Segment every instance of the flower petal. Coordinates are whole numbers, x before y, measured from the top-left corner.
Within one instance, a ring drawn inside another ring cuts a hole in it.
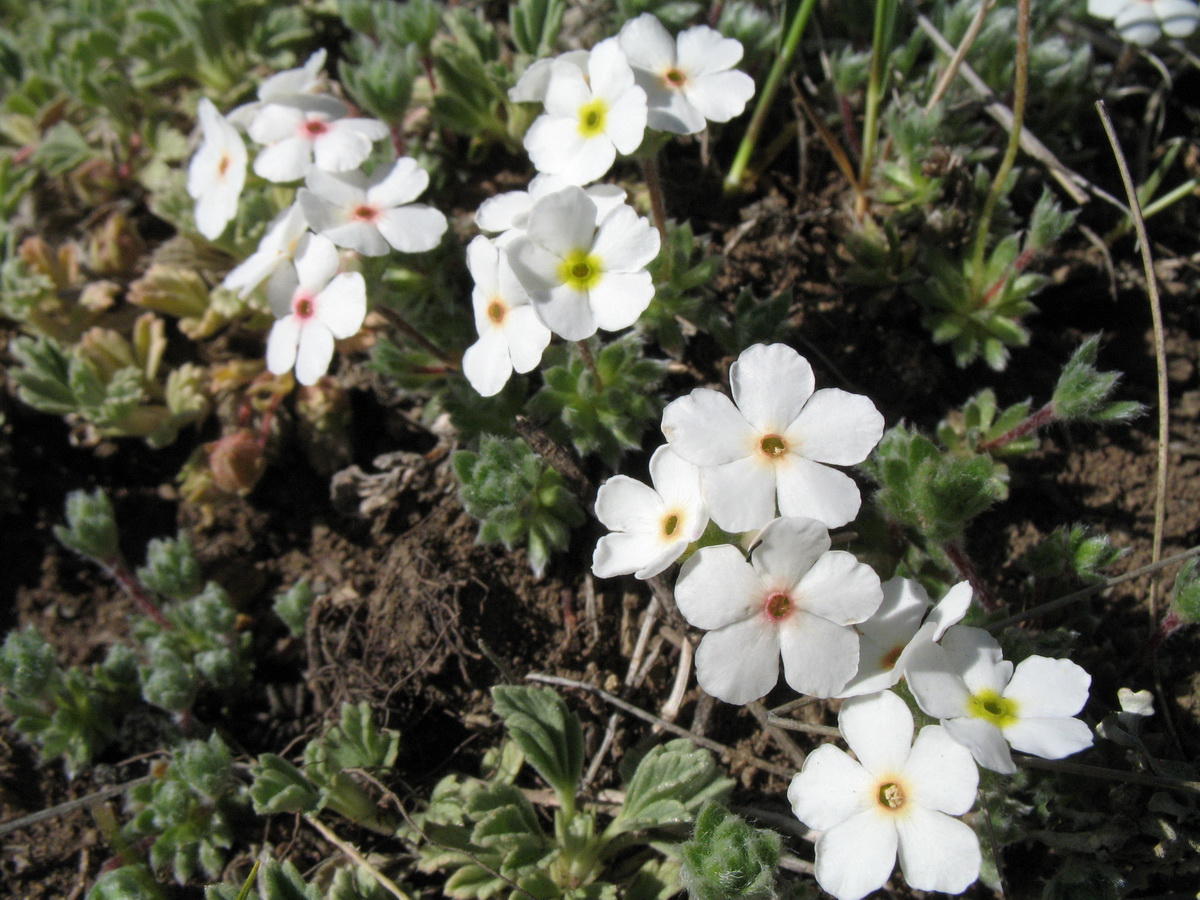
[[[979,778],[978,769],[969,751],[940,726],[930,725],[922,728],[910,752],[904,769],[911,791],[907,799],[922,807],[953,815],[962,815],[969,811],[975,802]]]
[[[299,288],[314,293],[321,291],[332,278],[339,268],[339,259],[337,251],[332,241],[321,235],[314,234],[305,239],[298,248],[295,263]]]
[[[974,831],[966,824],[941,812],[916,807],[906,816],[897,817],[896,826],[899,837],[899,862],[908,885],[919,890],[959,894],[978,879],[981,863],[981,853],[978,839]]]
[[[299,383],[306,386],[314,384],[327,373],[334,352],[334,337],[327,327],[316,321],[311,320],[301,329],[296,355],[296,378]]]
[[[786,796],[796,817],[810,828],[820,831],[827,831],[859,812],[869,809],[875,798],[871,796],[873,781],[862,765],[840,749],[828,743],[816,748],[804,761],[802,769],[793,777]]]
[[[608,112],[605,134],[619,152],[628,155],[634,153],[642,143],[648,116],[648,105],[645,90],[632,84],[622,95],[613,102]]]
[[[284,183],[298,180],[304,177],[312,167],[312,143],[297,137],[292,137],[280,141],[262,149],[254,160],[253,169],[256,174],[269,181],[277,183]]]
[[[904,673],[910,688],[921,710],[931,717],[945,719],[967,715],[970,692],[942,646],[927,641],[914,649],[907,662]]]
[[[790,444],[794,442],[800,455],[818,462],[836,465],[852,465],[862,462],[879,442],[883,432],[884,419],[869,398],[833,388],[816,391],[808,400],[787,429],[786,436]]]
[[[361,327],[365,318],[366,308],[366,288],[364,276],[358,272],[347,272],[336,275],[317,297],[315,318],[327,328],[335,338],[344,339],[353,336]]]
[[[762,464],[759,458],[745,457],[722,465],[703,467],[701,474],[702,489],[711,518],[724,530],[732,532],[751,531],[765,526],[775,517],[775,474],[771,466]]]
[[[650,486],[624,475],[615,475],[604,482],[597,494],[595,505],[595,513],[598,520],[609,530],[652,535],[657,535],[666,508],[659,494]]]
[[[1017,701],[1019,718],[1049,718],[1074,716],[1080,712],[1088,698],[1091,676],[1081,667],[1067,659],[1054,659],[1038,656],[1031,656],[1022,661],[1016,668],[1003,694],[1005,698]]]
[[[1093,745],[1094,740],[1091,728],[1079,719],[1067,717],[1045,718],[1029,718],[1021,717],[1017,722],[1004,728],[1003,735],[1014,750],[1048,759],[1059,759],[1081,751]]]
[[[728,70],[736,66],[743,56],[743,47],[737,40],[723,37],[721,33],[707,26],[697,25],[684,30],[679,35],[677,41],[677,57],[679,66],[692,78],[710,73]]]
[[[731,704],[741,705],[765,696],[777,683],[779,671],[779,640],[776,628],[759,616],[752,616],[705,634],[695,654],[697,683],[710,695]]]
[[[740,71],[723,71],[693,76],[683,90],[688,102],[707,120],[721,123],[726,122],[742,113],[755,92],[755,82],[749,75]]]
[[[295,363],[301,328],[301,322],[294,316],[288,315],[274,323],[267,340],[266,361],[268,370],[277,376],[290,371]]]
[[[877,610],[882,600],[882,590],[878,576],[871,567],[858,561],[854,555],[845,551],[830,551],[823,554],[802,577],[796,587],[797,603],[809,612],[838,625],[850,625],[865,621]]]
[[[464,352],[462,360],[462,371],[472,386],[481,396],[490,397],[500,392],[511,377],[513,370],[507,344],[502,333],[496,330],[488,330],[480,335],[479,340]]]
[[[595,334],[598,326],[591,307],[587,293],[576,291],[568,286],[558,286],[547,292],[534,292],[531,288],[531,298],[538,317],[551,331],[567,340],[576,341],[583,340]],[[514,259],[514,269],[519,272]]]
[[[718,629],[757,614],[759,604],[766,593],[761,581],[737,548],[727,544],[699,549],[683,566],[675,586],[675,598],[681,614],[692,626],[708,630]]]
[[[635,272],[605,272],[589,292],[588,301],[598,327],[608,331],[617,331],[633,325],[648,307],[654,296],[653,279],[648,271],[642,270]]]
[[[889,690],[881,693],[847,700],[839,713],[838,726],[844,738],[868,773],[879,776],[903,772],[913,744],[914,723],[912,714],[902,699]]]
[[[818,697],[827,698],[836,695],[857,671],[859,651],[857,634],[852,629],[840,626],[801,610],[797,610],[778,624],[779,641],[786,681],[796,691]]]
[[[370,202],[381,207],[393,207],[412,202],[425,191],[429,183],[429,175],[412,157],[402,157],[397,159],[390,169],[383,169],[373,174],[367,192],[367,197]]]
[[[747,457],[756,445],[756,432],[727,396],[711,389],[696,388],[687,396],[678,398],[667,405],[662,415],[662,432],[672,447],[681,457],[699,466],[718,465]]]
[[[776,465],[779,509],[782,515],[815,518],[830,528],[840,527],[856,517],[861,506],[861,494],[855,481],[843,472],[797,455],[788,455],[782,464]]]
[[[730,368],[729,379],[734,402],[747,420],[761,433],[783,434],[812,395],[815,380],[811,367],[805,358],[785,344],[756,344],[743,351]]]
[[[593,202],[580,187],[570,186],[538,200],[530,211],[526,228],[527,234],[531,240],[560,259],[580,250],[591,250],[596,232],[596,208]]]
[[[979,765],[1002,774],[1012,774],[1016,772],[1016,767],[1012,760],[1009,746],[999,728],[981,719],[963,717],[944,720],[942,725],[954,740],[966,747]]]
[[[605,272],[634,272],[645,268],[659,253],[661,239],[658,232],[645,217],[639,217],[634,209],[623,203],[610,211],[599,225],[592,243],[592,252],[600,259]]]
[[[375,221],[379,232],[394,249],[408,253],[424,252],[435,248],[440,242],[448,226],[447,219],[441,211],[427,205],[414,203],[384,210]]]
[[[820,887],[840,900],[859,900],[886,883],[895,866],[898,842],[897,830],[889,819],[879,815],[873,808],[858,814],[825,832],[817,841],[815,874]]]
[[[671,68],[675,64],[676,50],[675,41],[656,15],[646,12],[628,21],[622,27],[618,35],[618,42],[631,67],[645,69],[655,73]]]
[[[768,589],[791,592],[819,559],[829,550],[831,543],[829,534],[822,524],[812,519],[796,518],[778,518],[767,525],[760,534],[758,544],[751,551],[752,565]]]
[[[504,337],[508,344],[513,368],[517,373],[526,373],[535,368],[541,360],[544,351],[551,339],[551,333],[538,318],[532,306],[525,305],[510,309],[505,321],[503,331]]]

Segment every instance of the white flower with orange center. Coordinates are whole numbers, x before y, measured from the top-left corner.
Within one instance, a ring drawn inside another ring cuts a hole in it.
[[[654,295],[653,280],[646,267],[659,253],[660,239],[658,231],[626,204],[618,204],[597,224],[597,206],[580,187],[571,186],[536,201],[528,214],[524,232],[505,246],[510,264],[530,296],[539,318],[550,330],[567,340],[584,340],[599,329],[614,331],[631,326],[648,306]]]
[[[338,273],[339,263],[338,253],[332,242],[320,235],[309,235],[299,246],[294,265],[285,266],[272,278],[268,288],[268,300],[277,319],[267,339],[267,368],[274,374],[282,374],[295,367],[296,377],[302,385],[312,385],[327,372],[333,354],[335,341],[353,336],[361,328],[366,312],[366,290],[363,275],[357,272]]]
[[[931,642],[916,649],[908,663],[905,673],[910,689],[924,713],[939,719],[950,735],[969,749],[980,766],[1008,775],[1017,771],[1009,748],[1048,759],[1059,759],[1092,746],[1092,729],[1075,717],[1087,702],[1091,678],[1085,670],[1069,660],[1030,656],[1016,666],[1004,659],[999,643],[983,629],[955,625],[947,631],[939,645]]]
[[[222,283],[223,288],[237,292],[239,297],[244,299],[285,264],[292,260],[303,236],[309,232],[307,222],[299,203],[295,203],[276,218],[268,228],[254,253],[227,274]]]
[[[733,68],[742,59],[743,49],[739,42],[703,25],[685,29],[675,40],[652,12],[643,14],[625,23],[617,38],[634,73],[636,83],[646,91],[648,105],[648,126],[654,129],[682,134],[702,132],[708,121],[725,122],[742,113],[755,90],[754,80],[748,75]]]
[[[239,198],[245,182],[248,157],[244,142],[232,124],[222,116],[210,100],[201,98],[198,108],[198,116],[203,135],[202,143],[189,164],[187,187],[189,195],[197,201],[194,214],[197,228],[202,235],[210,240],[216,240],[236,215]]]
[[[366,256],[380,256],[388,253],[390,248],[409,253],[428,251],[437,246],[448,225],[445,215],[431,206],[413,202],[428,186],[429,176],[413,158],[402,157],[390,167],[382,167],[369,176],[357,171],[332,173],[315,168],[308,173],[306,187],[299,190],[297,198],[312,229],[329,238],[338,246],[354,250]]]
[[[341,172],[358,168],[369,156],[374,142],[388,137],[391,132],[383,122],[366,118],[347,118],[348,107],[331,96],[305,94],[288,96],[265,104],[254,114],[247,131],[254,141],[265,146],[256,157],[253,167],[256,174],[270,181],[280,183],[303,179],[314,166],[330,172]]]
[[[859,639],[852,626],[867,619],[879,606],[883,596],[879,578],[872,569],[845,551],[831,551],[828,531],[816,520],[805,518],[780,518],[765,527],[748,562],[740,549],[729,544],[702,548],[684,564],[674,591],[679,610],[691,625],[708,630],[695,655],[697,682],[713,697],[740,705],[764,696],[777,684],[781,656],[785,679],[795,691],[827,698],[841,690],[858,669]]]
[[[939,726],[925,726],[913,742],[914,722],[907,705],[893,693],[885,692],[847,700],[839,715],[839,730],[858,760],[828,743],[811,752],[789,787],[788,798],[797,817],[809,827],[822,832],[816,843],[815,875],[820,886],[839,900],[858,900],[887,883],[898,858],[906,882],[915,889],[960,894],[980,876],[981,854],[975,831],[955,817],[967,813],[975,802],[979,773],[969,753]]]
[[[882,436],[883,418],[868,398],[836,389],[816,390],[811,365],[795,351],[783,344],[754,345],[743,352],[730,368],[732,399],[714,390],[699,388],[669,404],[663,412],[662,431],[678,455],[701,467],[705,498],[714,521],[725,531],[747,531],[762,527],[776,515],[776,504],[780,515],[812,517],[832,528],[846,524],[856,516],[862,499],[855,481],[830,465],[853,465],[864,460]]]
[[[524,374],[537,366],[552,334],[538,319],[527,294],[509,265],[505,253],[486,237],[478,235],[467,248],[467,264],[475,282],[472,301],[479,340],[465,351],[462,363],[463,373],[482,396],[493,396],[503,388],[514,371]]]
[[[595,504],[596,517],[613,532],[599,539],[594,553],[592,571],[598,577],[610,577],[633,573],[638,579],[648,579],[662,572],[683,554],[690,543],[700,538],[709,522],[701,494],[698,469],[680,458],[666,446],[661,446],[652,456],[649,467],[652,487],[623,475],[612,476],[600,487]]]
[[[838,695],[842,697],[859,696],[888,689],[900,681],[914,652],[926,643],[940,641],[947,629],[961,621],[969,609],[973,594],[970,584],[964,581],[954,585],[932,611],[928,595],[920,582],[896,576],[883,584],[884,600],[874,615],[856,627],[860,635],[860,660],[858,672]]]
[[[615,37],[596,44],[588,56],[586,75],[574,61],[556,60],[552,64],[544,101],[544,114],[534,121],[524,137],[524,145],[539,172],[558,175],[571,184],[584,185],[601,177],[610,169],[618,152],[631,155],[641,143],[647,120],[646,94],[634,81],[634,76]]]

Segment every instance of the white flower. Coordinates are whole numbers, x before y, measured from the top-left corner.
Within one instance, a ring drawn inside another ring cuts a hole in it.
[[[676,42],[654,14],[644,13],[623,26],[617,38],[634,73],[636,83],[645,90],[648,102],[648,127],[680,134],[697,133],[705,128],[706,121],[725,122],[741,113],[755,90],[753,79],[746,73],[733,69],[743,56],[742,44],[704,25],[695,26],[680,33]]]
[[[203,135],[202,143],[189,164],[187,188],[189,195],[197,201],[194,215],[199,232],[210,240],[216,240],[236,214],[238,202],[246,178],[247,153],[243,140],[234,127],[218,111],[210,99],[202,98],[199,103],[198,112]]]
[[[998,643],[983,629],[955,626],[947,631],[940,644],[928,643],[914,651],[906,669],[907,682],[923,712],[938,719],[956,741],[967,747],[981,766],[1007,775],[1016,771],[1009,748],[1049,759],[1058,759],[1092,746],[1093,734],[1087,725],[1074,717],[1087,701],[1091,675],[1070,660],[1030,656],[1013,669],[1012,663],[1004,660]]]
[[[243,128],[247,127],[253,118],[266,102],[278,100],[296,95],[314,93],[321,84],[321,76],[326,60],[326,51],[322,48],[313,53],[302,67],[279,72],[269,77],[261,83],[257,92],[258,101],[245,104],[234,110],[229,117],[233,123]]]
[[[809,362],[785,344],[756,345],[744,350],[729,370],[733,400],[711,389],[697,389],[669,404],[663,412],[662,431],[674,449],[684,458],[702,467],[703,488],[712,519],[725,531],[747,531],[761,527],[775,516],[777,501],[780,515],[813,517],[832,529],[845,524],[856,516],[862,499],[854,480],[828,465],[851,465],[863,461],[882,436],[883,418],[868,398],[836,389],[814,390],[814,376]]]
[[[517,237],[506,247],[513,269],[530,295],[541,322],[564,339],[576,341],[590,337],[599,327],[612,332],[632,325],[653,300],[653,280],[645,267],[657,256],[660,245],[659,234],[645,218],[623,203],[611,210],[597,226],[597,206],[581,188],[572,186],[538,200],[527,216],[526,233]]]
[[[634,76],[615,38],[609,38],[596,45],[589,54],[586,76],[575,63],[558,59],[553,63],[544,102],[545,113],[534,122],[525,135],[524,145],[538,171],[562,176],[569,183],[583,185],[602,177],[613,164],[617,152],[629,154],[635,151],[642,141],[647,119],[646,94],[634,81]]]
[[[1200,23],[1200,7],[1192,0],[1088,0],[1088,13],[1094,16],[1112,20],[1122,39],[1143,46],[1150,45],[1164,33],[1170,37],[1179,38],[1189,36]]]
[[[585,77],[588,71],[587,66],[589,50],[573,50],[555,57],[535,60],[522,74],[514,86],[508,92],[509,99],[514,102],[529,102],[544,103],[553,68],[556,63],[568,63],[575,66]]]
[[[816,879],[822,888],[840,900],[857,900],[886,884],[898,857],[907,884],[919,890],[959,894],[978,878],[982,858],[977,837],[969,826],[953,817],[967,813],[975,802],[979,773],[968,752],[937,725],[923,727],[913,743],[913,716],[902,700],[889,691],[846,701],[839,715],[839,729],[858,761],[828,743],[811,752],[787,793],[795,815],[809,827],[823,832],[816,842]]]
[[[638,579],[648,579],[662,572],[682,554],[689,544],[702,535],[708,523],[708,516],[702,500],[698,469],[680,458],[664,444],[653,455],[649,464],[652,487],[623,475],[612,476],[600,487],[595,504],[596,517],[613,532],[601,538],[595,549],[592,571],[598,578],[634,573]]]
[[[949,627],[959,623],[968,610],[972,599],[972,590],[968,582],[961,582],[952,587],[932,611],[927,593],[920,583],[911,579],[896,577],[883,583],[884,600],[874,615],[856,627],[860,635],[860,657],[859,670],[838,696],[845,697],[859,696],[888,689],[900,681],[913,652],[925,643],[939,641]]]
[[[429,176],[413,158],[403,156],[389,168],[382,166],[369,177],[358,170],[335,174],[314,167],[308,174],[305,187],[299,190],[297,198],[312,229],[330,238],[337,246],[352,249],[366,256],[382,256],[389,252],[389,247],[408,253],[427,251],[437,246],[448,225],[443,213],[427,205],[412,203],[428,186]]]
[[[278,318],[269,335],[267,346],[267,367],[274,374],[282,374],[295,366],[297,380],[304,385],[311,385],[327,372],[333,353],[335,340],[353,336],[363,324],[366,311],[366,289],[363,274],[355,272],[337,274],[339,263],[337,251],[331,241],[321,235],[309,235],[299,246],[294,266],[283,267],[272,278],[268,288],[268,298],[273,312]]]
[[[256,174],[272,182],[289,182],[304,178],[313,166],[332,172],[352,170],[362,164],[370,154],[373,143],[389,136],[390,132],[384,123],[369,118],[344,118],[349,110],[343,103],[329,96],[293,95],[265,104],[256,112],[248,127],[250,138],[265,146],[256,157],[253,168]]]
[[[514,370],[523,374],[536,367],[551,337],[550,331],[539,321],[526,293],[508,263],[505,253],[485,237],[477,236],[467,248],[467,264],[475,282],[472,301],[479,340],[465,351],[462,362],[463,372],[475,389],[483,396],[493,396],[503,388]]]
[[[496,243],[503,246],[524,232],[529,213],[536,201],[569,186],[565,180],[558,176],[539,174],[532,179],[526,191],[512,191],[499,194],[484,201],[475,214],[476,224],[483,231],[496,235]],[[596,225],[610,211],[624,202],[627,193],[617,185],[599,184],[585,188],[585,193],[595,203],[597,212]]]
[[[706,692],[726,702],[741,704],[763,697],[777,682],[781,653],[786,682],[798,692],[829,698],[842,689],[858,668],[859,638],[851,626],[868,618],[878,607],[883,596],[878,576],[847,551],[830,551],[829,534],[819,521],[802,518],[781,518],[767,525],[748,562],[738,548],[729,544],[702,548],[684,564],[674,591],[679,610],[692,626],[708,630],[695,654],[697,681]]]
[[[275,273],[283,264],[292,260],[299,243],[308,230],[304,214],[298,203],[294,204],[276,218],[267,230],[254,253],[231,271],[221,283],[224,288],[237,292],[239,297],[244,298]]]

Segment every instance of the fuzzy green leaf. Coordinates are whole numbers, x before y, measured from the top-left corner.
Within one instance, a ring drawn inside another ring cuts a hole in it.
[[[511,736],[519,745],[530,763],[560,795],[574,797],[582,771],[583,759],[582,735],[579,721],[555,691],[546,687],[499,685],[492,689],[496,712],[502,717]]]

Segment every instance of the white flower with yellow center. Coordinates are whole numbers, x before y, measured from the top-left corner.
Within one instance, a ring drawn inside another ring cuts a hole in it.
[[[299,190],[297,198],[312,229],[330,238],[337,246],[351,249],[366,256],[381,256],[393,249],[408,253],[425,252],[437,246],[447,228],[447,220],[443,213],[430,206],[413,202],[428,186],[429,176],[413,158],[401,157],[390,167],[381,167],[369,177],[359,171],[331,173],[315,168],[307,176],[306,187]]]
[[[565,180],[558,176],[539,174],[532,179],[527,190],[507,192],[490,197],[481,204],[475,215],[476,225],[483,231],[492,234],[497,244],[503,246],[524,232],[529,213],[537,200],[570,186]],[[617,185],[599,184],[586,187],[584,192],[597,206],[597,226],[607,213],[624,202],[627,193]]]
[[[641,143],[647,120],[646,93],[634,83],[633,73],[615,38],[610,38],[594,46],[588,57],[586,75],[574,62],[556,59],[552,65],[544,101],[544,114],[535,121],[525,135],[524,145],[539,172],[559,175],[570,184],[583,185],[602,177],[612,165],[618,152],[632,154]]]
[[[503,388],[515,370],[520,373],[528,372],[537,366],[552,334],[538,319],[527,294],[509,265],[504,252],[485,236],[477,236],[467,248],[467,264],[475,282],[472,301],[479,340],[465,351],[462,362],[463,373],[482,396],[493,396]]]
[[[538,200],[528,214],[524,234],[512,240],[506,248],[512,268],[529,294],[539,318],[553,332],[568,340],[584,340],[601,328],[612,332],[632,325],[651,302],[654,292],[652,279],[645,267],[657,256],[661,242],[657,230],[625,203],[615,207],[597,224],[597,206],[581,188],[572,186]]]
[[[300,243],[294,265],[284,266],[271,280],[268,290],[268,301],[277,319],[267,339],[267,368],[274,374],[282,374],[295,367],[296,379],[303,385],[312,385],[327,372],[333,354],[335,341],[353,336],[363,324],[366,311],[366,290],[364,277],[359,272],[338,273],[339,261],[337,250],[329,239],[319,235],[310,235]]]
[[[732,68],[742,59],[743,45],[701,24],[681,32],[676,41],[652,13],[644,13],[624,24],[617,38],[634,73],[636,83],[646,91],[648,105],[648,124],[650,128],[682,134],[691,134],[704,130],[708,121],[725,122],[742,113],[756,87],[750,75]]]
[[[709,521],[701,495],[698,469],[680,458],[666,446],[661,446],[652,456],[649,468],[653,487],[623,475],[612,476],[600,487],[595,504],[596,517],[613,533],[600,538],[595,550],[591,571],[598,577],[610,577],[631,573],[640,579],[648,579],[662,572],[682,554],[689,544],[702,535]]]
[[[1093,745],[1092,729],[1075,717],[1089,698],[1090,674],[1070,660],[1030,656],[1014,669],[993,637],[982,629],[956,626],[947,631],[940,644],[929,643],[917,649],[907,664],[906,679],[923,712],[938,719],[954,739],[968,748],[980,766],[1008,775],[1016,771],[1009,748],[1049,759],[1059,759]]]
[[[900,681],[914,652],[926,643],[940,641],[947,629],[961,621],[969,609],[973,593],[970,584],[964,581],[954,585],[932,611],[929,597],[920,582],[896,576],[883,584],[884,600],[874,615],[856,627],[860,635],[860,660],[858,672],[838,695],[842,697],[860,696],[888,689]]]
[[[239,198],[245,182],[248,157],[244,142],[233,125],[221,115],[209,99],[201,98],[198,108],[198,115],[203,135],[202,143],[189,164],[187,187],[189,195],[197,201],[194,214],[197,228],[202,235],[210,240],[216,240],[236,215]]]
[[[893,693],[885,692],[846,701],[839,715],[839,730],[858,760],[828,743],[810,753],[787,793],[795,815],[809,827],[822,832],[816,843],[815,875],[820,886],[839,900],[858,900],[887,883],[898,858],[906,882],[918,890],[959,894],[978,878],[981,862],[979,842],[973,830],[955,817],[967,813],[975,802],[979,774],[970,754],[939,726],[925,726],[913,742],[914,720],[906,704]]]
[[[254,253],[231,271],[221,283],[224,288],[237,292],[239,297],[244,299],[285,264],[292,261],[300,241],[308,231],[307,221],[299,204],[295,203],[279,215],[267,230]]]
[[[882,436],[883,418],[868,398],[836,389],[816,390],[811,365],[793,349],[781,344],[756,344],[744,351],[729,369],[733,399],[711,389],[699,388],[669,404],[663,412],[662,430],[671,446],[684,458],[701,467],[705,496],[712,518],[723,530],[739,532],[760,528],[776,516],[776,503],[781,516],[809,516],[832,528],[844,525],[856,516],[862,499],[853,479],[829,466],[855,464],[863,461]]]
[[[852,626],[867,619],[883,600],[879,578],[869,566],[858,562],[851,553],[830,550],[829,534],[819,521],[803,518],[780,518],[765,527],[748,562],[739,548],[728,544],[701,548],[684,564],[674,590],[678,608],[690,625],[707,630],[695,656],[697,680],[706,693],[730,703],[743,704],[764,696],[777,684],[781,656],[785,678],[794,691],[829,698],[842,689],[858,668],[859,640]]]

